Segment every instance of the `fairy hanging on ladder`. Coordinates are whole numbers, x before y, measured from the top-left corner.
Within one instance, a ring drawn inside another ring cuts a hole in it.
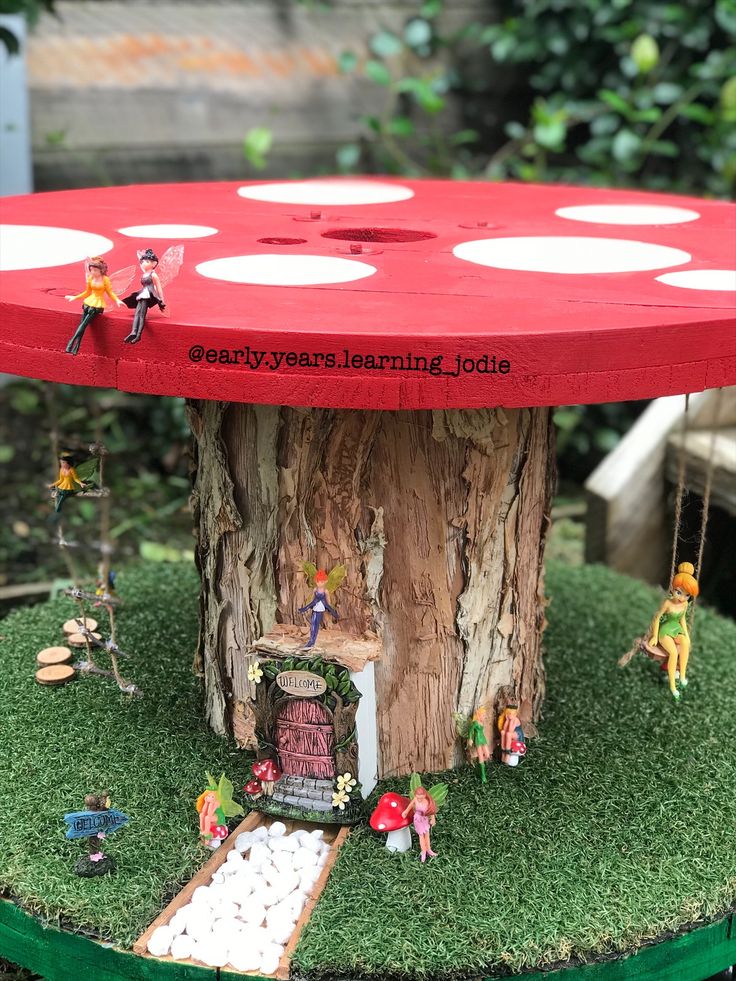
[[[47,486],[52,490],[55,501],[55,513],[60,515],[64,503],[67,498],[81,494],[97,496],[100,489],[95,487],[95,477],[97,473],[99,462],[96,457],[92,457],[75,467],[73,455],[69,453],[61,453],[58,458],[59,466],[59,472],[58,479]]]
[[[342,583],[348,570],[342,565],[335,566],[328,575],[325,570],[318,570],[314,564],[309,562],[304,562],[302,567],[307,578],[308,584],[314,588],[314,594],[312,600],[297,611],[301,614],[311,611],[310,636],[303,648],[308,649],[315,645],[325,612],[329,612],[336,622],[340,618],[337,611],[330,603],[330,596]]]

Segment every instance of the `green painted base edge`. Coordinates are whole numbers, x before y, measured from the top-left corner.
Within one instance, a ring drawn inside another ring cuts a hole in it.
[[[82,935],[43,925],[41,921],[25,912],[10,901],[2,900],[0,904],[0,956],[41,976],[46,981],[213,981],[226,975],[215,968],[199,967],[172,961],[164,961],[143,957],[102,944]],[[239,981],[269,981],[256,975],[238,975]]]
[[[522,975],[524,981],[701,981],[736,963],[736,912],[725,918],[664,940],[640,948],[631,954],[615,956],[607,960],[544,972],[533,972]],[[483,981],[497,981],[489,977]]]
[[[0,956],[41,975],[47,981],[154,981],[264,981],[268,980],[254,975],[242,975],[217,969],[146,958],[102,944],[82,935],[47,926],[8,900],[1,900],[0,905]],[[640,949],[632,954],[605,961],[522,975],[523,981],[700,981],[736,963],[736,913],[723,919]],[[499,981],[496,977],[487,977],[483,981]]]

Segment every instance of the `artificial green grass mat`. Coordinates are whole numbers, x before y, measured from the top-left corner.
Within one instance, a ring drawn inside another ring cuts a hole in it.
[[[82,928],[130,946],[163,905],[211,854],[200,847],[194,800],[205,784],[205,771],[235,773],[244,757],[208,729],[203,719],[201,684],[191,671],[196,638],[198,580],[193,566],[156,564],[121,571],[118,587],[125,604],[118,616],[118,643],[131,656],[120,661],[121,671],[145,692],[141,699],[121,694],[113,680],[87,675],[59,688],[43,687],[35,683],[36,653],[45,646],[63,643],[62,623],[79,612],[67,597],[13,613],[0,624],[0,736],[4,748],[0,779],[3,820],[0,832],[0,887],[29,909],[71,928]],[[131,817],[129,825],[108,838],[102,847],[117,860],[117,874],[87,880],[73,873],[75,861],[85,851],[86,841],[66,841],[63,813],[83,809],[85,793],[108,788],[114,805]],[[102,667],[110,666],[102,651],[95,658]],[[94,614],[102,625],[106,615]]]
[[[639,656],[622,670],[615,661],[648,625],[660,599],[656,591],[601,567],[572,568],[548,564],[549,626],[545,636],[547,692],[539,738],[530,742],[527,758],[517,769],[493,765],[485,788],[469,771],[449,776],[450,792],[431,839],[440,856],[422,867],[417,851],[391,856],[367,828],[355,829],[344,846],[318,906],[296,949],[294,966],[311,978],[457,977],[526,969],[576,958],[586,960],[626,949],[729,909],[736,900],[736,624],[698,609],[689,683],[681,704],[674,703],[654,664]],[[406,781],[396,781],[389,788],[406,792]]]
[[[656,591],[599,567],[569,568],[548,564],[547,695],[539,738],[530,742],[527,760],[516,770],[491,764],[485,788],[469,770],[445,775],[451,791],[432,838],[440,856],[422,867],[417,852],[391,856],[380,837],[363,827],[352,831],[295,953],[294,969],[310,978],[449,977],[537,967],[571,958],[610,954],[726,911],[736,898],[736,759],[732,746],[736,714],[736,625],[699,608],[688,688],[680,705],[673,704],[655,666],[642,658],[619,670],[615,661],[648,624],[659,600]],[[5,818],[0,836],[0,885],[29,909],[128,946],[208,854],[199,849],[194,801],[206,769],[228,772],[238,788],[248,773],[244,756],[210,733],[202,720],[201,693],[190,666],[196,635],[197,581],[188,565],[133,567],[119,576],[126,607],[120,618],[120,645],[134,655],[122,667],[145,692],[144,699],[129,699],[103,678],[85,677],[61,689],[40,688],[33,679],[36,651],[60,640],[60,624],[76,611],[66,598],[18,612],[0,625],[1,732],[6,750],[0,781]],[[116,876],[79,880],[71,870],[84,845],[64,840],[63,812],[80,808],[86,791],[109,787],[115,805],[131,816],[131,823],[104,845],[119,863]],[[406,780],[381,786],[406,791]]]

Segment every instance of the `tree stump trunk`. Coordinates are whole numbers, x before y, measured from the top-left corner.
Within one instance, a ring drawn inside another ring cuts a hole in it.
[[[233,735],[241,746],[252,744],[246,649],[278,623],[308,623],[296,610],[312,596],[300,566],[306,559],[326,569],[343,562],[349,573],[333,600],[341,615],[341,628],[357,636],[371,630],[382,639],[383,652],[375,667],[380,777],[444,769],[462,758],[452,713],[468,714],[480,703],[489,707],[489,736],[502,701],[511,694],[518,698],[523,721],[536,720],[545,689],[540,644],[544,624],[543,555],[554,476],[554,451],[549,409],[394,412],[306,409],[192,401],[188,407],[195,440],[193,501],[198,535],[197,559],[201,578],[201,621],[196,666],[204,676],[207,718],[216,732]]]

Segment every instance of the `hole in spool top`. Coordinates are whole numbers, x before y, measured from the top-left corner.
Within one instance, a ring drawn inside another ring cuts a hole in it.
[[[436,234],[430,232],[410,229],[366,227],[362,228],[335,229],[322,233],[322,237],[346,241],[359,242],[396,243],[416,242],[436,238]]]
[[[303,238],[281,237],[264,237],[257,240],[260,244],[277,245],[295,245],[304,244],[308,241]]]

